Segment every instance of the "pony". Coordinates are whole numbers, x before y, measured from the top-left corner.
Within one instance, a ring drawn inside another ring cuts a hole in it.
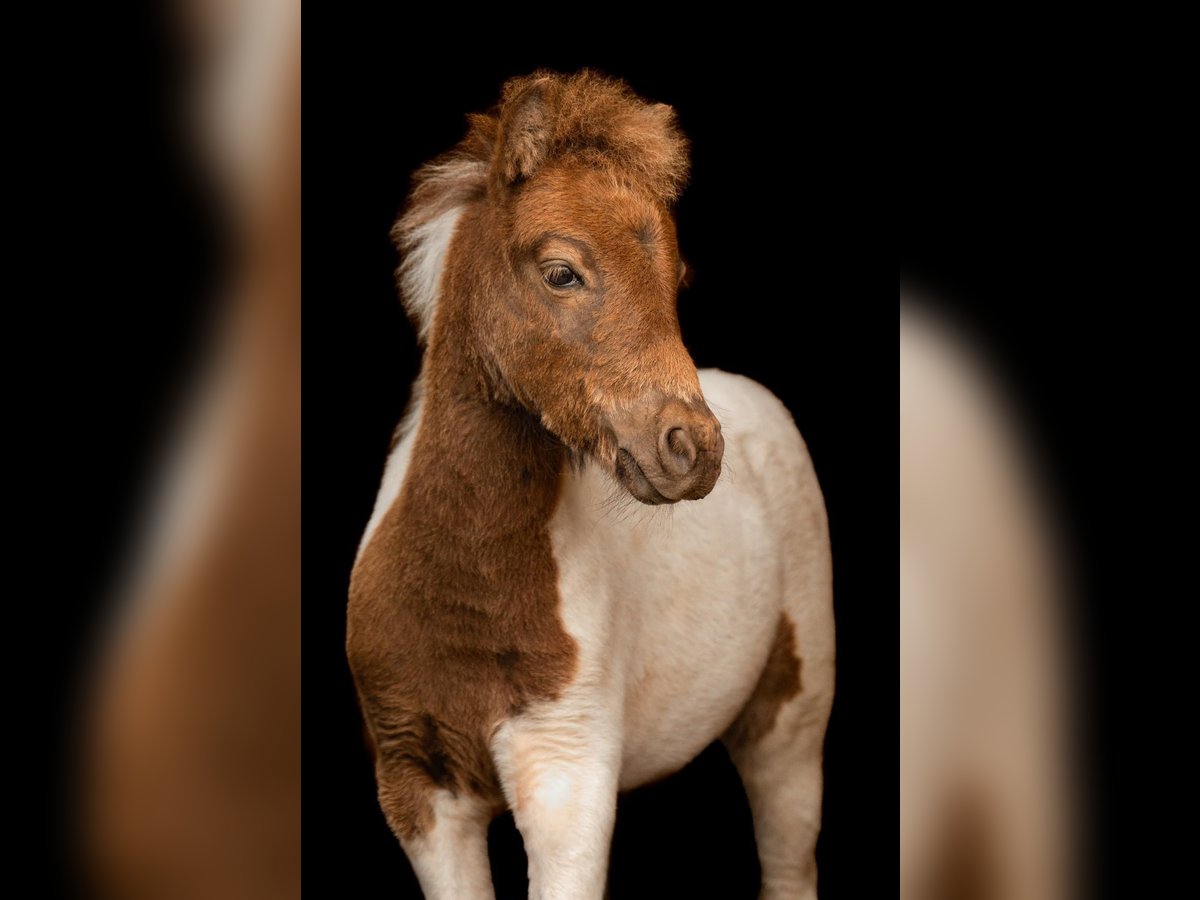
[[[670,106],[645,102],[622,82],[587,70],[570,76],[544,72],[509,80],[492,112],[470,116],[468,134],[454,150],[418,170],[407,208],[392,232],[402,256],[397,282],[424,349],[421,371],[395,441],[350,580],[346,648],[373,755],[379,802],[429,900],[493,898],[486,832],[491,818],[510,808],[527,850],[530,898],[588,900],[603,897],[618,793],[669,775],[721,738],[742,778],[752,812],[765,898],[816,897],[815,845],[820,827],[823,740],[835,686],[831,562],[825,506],[807,449],[786,408],[764,386],[717,370],[698,372],[680,337],[675,298],[684,274],[671,209],[688,176],[688,146]]]

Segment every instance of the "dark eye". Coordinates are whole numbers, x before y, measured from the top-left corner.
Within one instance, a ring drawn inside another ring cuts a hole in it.
[[[570,287],[582,282],[571,268],[563,264],[556,264],[546,268],[543,273],[543,278],[549,285],[560,288]]]

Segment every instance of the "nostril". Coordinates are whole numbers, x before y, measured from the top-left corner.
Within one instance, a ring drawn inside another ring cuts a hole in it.
[[[692,447],[684,429],[676,427],[669,430],[668,435],[668,443],[672,452],[678,454],[687,454]]]
[[[664,466],[677,476],[682,476],[691,472],[695,464],[698,452],[694,441],[686,429],[679,427],[668,428],[665,434],[665,439],[660,450],[660,455]]]

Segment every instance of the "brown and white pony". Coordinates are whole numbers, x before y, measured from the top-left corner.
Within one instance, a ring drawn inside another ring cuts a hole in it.
[[[584,71],[571,77],[541,73],[509,81],[493,113],[471,116],[469,133],[456,149],[418,172],[409,208],[393,232],[404,255],[399,275],[405,302],[426,346],[423,368],[360,548],[350,587],[347,648],[374,752],[379,801],[431,900],[492,898],[486,838],[489,819],[511,807],[528,853],[531,898],[585,900],[603,896],[617,793],[677,771],[716,738],[724,739],[748,792],[762,865],[764,898],[816,897],[814,849],[820,822],[823,738],[833,693],[834,651],[829,543],[823,500],[804,444],[783,404],[754,381],[717,371],[698,373],[680,339],[675,301],[682,270],[670,207],[687,176],[687,146],[670,107],[642,102],[623,83]],[[650,506],[613,515],[615,492]],[[669,513],[648,507],[685,501]],[[734,476],[718,480],[724,458]]]

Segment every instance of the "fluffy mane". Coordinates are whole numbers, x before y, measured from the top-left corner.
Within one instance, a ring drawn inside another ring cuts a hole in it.
[[[686,182],[689,166],[687,142],[676,124],[674,109],[664,104],[650,104],[640,99],[624,82],[585,69],[570,76],[541,71],[507,81],[498,104],[488,113],[470,115],[468,133],[456,148],[416,171],[406,210],[390,232],[403,258],[396,275],[401,296],[422,343],[427,342],[434,315],[446,253],[463,207],[493,192],[498,200],[545,165],[565,156],[646,188],[663,203],[673,203]]]

